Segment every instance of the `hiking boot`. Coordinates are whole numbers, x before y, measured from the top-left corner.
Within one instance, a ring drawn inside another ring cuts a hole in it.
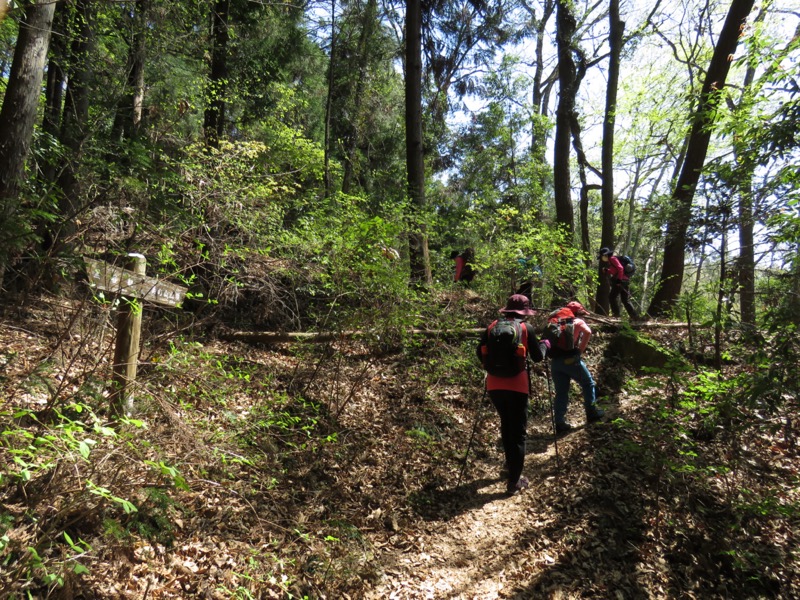
[[[506,491],[507,495],[512,496],[519,492],[524,490],[529,487],[529,481],[525,476],[521,476],[518,481],[514,484],[508,483]]]
[[[601,420],[605,414],[604,410],[596,407],[592,407],[586,411],[586,419],[588,423],[594,423]]]
[[[566,422],[560,423],[555,423],[555,430],[557,434],[563,434],[568,433],[574,430],[574,427],[570,423]]]

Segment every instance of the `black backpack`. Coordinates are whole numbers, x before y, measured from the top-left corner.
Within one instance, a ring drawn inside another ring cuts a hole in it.
[[[483,367],[489,374],[502,377],[511,377],[521,372],[526,367],[527,351],[527,329],[525,325],[517,320],[501,317],[487,327],[487,342],[481,346],[481,354]]]
[[[636,270],[636,266],[631,258],[627,255],[623,255],[618,257],[621,264],[622,264],[625,275],[632,275]]]

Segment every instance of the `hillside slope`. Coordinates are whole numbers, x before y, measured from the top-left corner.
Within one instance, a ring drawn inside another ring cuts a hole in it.
[[[550,429],[548,380],[541,366],[536,368],[525,473],[533,483],[528,491],[507,499],[500,477],[502,462],[496,415],[482,400],[481,373],[473,361],[472,339],[414,338],[376,350],[364,340],[342,340],[335,343],[260,347],[176,335],[155,315],[149,315],[133,418],[119,422],[107,417],[107,378],[112,330],[107,310],[46,298],[6,314],[0,323],[1,460],[6,467],[0,481],[0,597],[65,598],[667,598],[798,597],[798,459],[790,438],[778,428],[770,438],[706,428],[701,408],[690,414],[669,412],[692,374],[635,375],[604,350],[616,332],[598,330],[587,360],[599,384],[608,420],[554,440]],[[573,397],[571,421],[583,423],[579,402]],[[477,428],[461,482],[460,475],[476,418]],[[488,308],[475,306],[475,325],[484,323]]]

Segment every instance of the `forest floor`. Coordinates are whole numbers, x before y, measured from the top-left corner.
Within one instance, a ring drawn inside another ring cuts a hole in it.
[[[800,598],[798,454],[792,438],[778,428],[770,438],[671,427],[653,417],[683,384],[659,375],[634,374],[603,352],[614,333],[598,329],[586,358],[608,415],[603,422],[585,427],[577,388],[573,390],[569,419],[581,428],[555,439],[550,424],[548,380],[542,365],[535,367],[525,471],[531,488],[507,498],[497,416],[481,394],[479,373],[469,381],[447,376],[446,361],[471,360],[474,341],[424,340],[414,350],[373,355],[358,341],[298,353],[288,346],[262,347],[177,337],[155,327],[145,336],[136,419],[109,433],[103,413],[111,331],[107,310],[89,311],[60,299],[46,298],[6,313],[0,321],[0,462],[7,465],[0,483],[0,598],[344,598],[385,599],[602,598]],[[653,328],[649,334],[670,345],[681,333]],[[486,324],[486,307],[476,306],[476,325]],[[704,455],[706,460],[682,461],[682,452]],[[55,420],[47,406],[60,408]]]

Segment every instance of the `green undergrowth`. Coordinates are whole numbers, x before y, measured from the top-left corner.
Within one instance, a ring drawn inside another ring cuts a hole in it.
[[[427,520],[446,520],[459,500],[450,494],[465,460],[490,455],[497,431],[487,423],[476,437],[473,457],[464,456],[481,399],[483,373],[476,362],[474,336],[456,333],[485,323],[491,308],[471,307],[465,294],[442,315],[435,302],[417,306],[415,324],[426,323],[429,335],[412,335],[395,313],[360,327],[361,337],[265,348],[173,337],[162,346],[150,349],[140,368],[134,416],[111,419],[99,368],[59,389],[57,363],[38,368],[24,394],[47,393],[46,410],[33,410],[22,403],[1,413],[0,455],[7,466],[0,474],[0,585],[9,598],[42,597],[59,593],[106,593],[107,567],[118,568],[120,555],[131,556],[133,566],[153,572],[182,573],[185,598],[215,593],[227,598],[356,596],[382,572],[375,543]],[[675,360],[641,375],[617,367],[621,377],[605,401],[634,398],[632,409],[617,413],[604,443],[594,446],[601,472],[616,471],[639,504],[625,507],[640,519],[619,535],[648,534],[637,543],[692,573],[710,595],[719,594],[709,581],[715,568],[730,589],[744,588],[750,596],[771,595],[797,572],[798,558],[788,540],[800,529],[796,440],[790,425],[797,398],[792,369],[798,354],[792,336],[775,335],[722,373]],[[681,555],[701,554],[704,558],[690,569],[681,563]],[[613,358],[598,347],[599,355],[614,368]]]
[[[691,567],[686,567],[702,585],[708,595],[720,593],[706,577],[709,571],[718,572],[726,589],[743,591],[749,596],[791,596],[790,582],[800,563],[798,553],[788,544],[787,531],[797,532],[800,525],[800,479],[796,471],[797,452],[796,435],[791,425],[796,404],[786,393],[780,398],[765,392],[769,382],[785,376],[790,364],[774,352],[785,353],[786,346],[776,337],[756,351],[751,351],[742,364],[721,371],[690,367],[685,361],[668,363],[663,369],[649,369],[649,375],[628,381],[627,392],[639,398],[637,411],[616,420],[622,434],[606,452],[626,459],[617,463],[635,471],[654,539],[673,549],[667,556],[679,562],[686,556],[695,556]]]

